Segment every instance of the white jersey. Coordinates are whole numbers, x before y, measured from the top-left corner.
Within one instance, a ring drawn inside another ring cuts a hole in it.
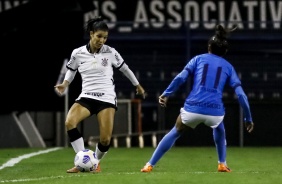
[[[71,57],[67,64],[67,68],[73,71],[77,71],[81,74],[82,82],[82,89],[81,93],[77,99],[80,99],[81,97],[85,97],[114,104],[115,106],[117,101],[113,76],[113,67],[120,68],[124,63],[124,61],[120,54],[113,48],[107,45],[103,45],[98,53],[93,53],[95,54],[90,53],[87,49],[87,45],[85,45],[80,47],[73,50]]]

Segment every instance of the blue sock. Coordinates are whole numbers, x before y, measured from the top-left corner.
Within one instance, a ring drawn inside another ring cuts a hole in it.
[[[226,143],[225,134],[225,130],[223,122],[221,122],[218,127],[213,129],[213,136],[216,147],[217,152],[218,156],[218,161],[222,163],[225,163],[226,161]]]
[[[176,128],[174,126],[162,139],[155,150],[149,162],[153,167],[160,159],[174,144],[176,140],[180,137],[181,133],[177,132]]]

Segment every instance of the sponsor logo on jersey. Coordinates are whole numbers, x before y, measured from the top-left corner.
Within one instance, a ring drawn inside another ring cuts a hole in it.
[[[72,59],[67,63],[67,67],[71,67],[72,63],[73,63],[73,59]]]
[[[200,88],[205,91],[213,93],[217,93],[217,89],[209,88],[205,87]]]
[[[213,103],[205,102],[191,101],[187,102],[187,104],[191,106],[203,107],[216,109],[220,109],[222,107],[220,106],[222,105]]]
[[[100,97],[104,95],[104,93],[97,92],[94,92],[90,93],[84,93],[87,95],[95,96]]]
[[[115,53],[115,57],[118,62],[120,61],[120,59],[117,53]]]

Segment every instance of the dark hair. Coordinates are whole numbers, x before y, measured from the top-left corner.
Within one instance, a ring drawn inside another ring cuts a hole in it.
[[[229,48],[229,45],[227,41],[227,37],[229,33],[235,30],[236,30],[237,26],[231,29],[224,29],[223,26],[219,25],[216,25],[215,30],[215,35],[214,35],[209,39],[208,44],[210,48],[210,51],[214,54],[221,56],[225,55]]]
[[[104,20],[100,17],[96,17],[87,21],[85,29],[88,34],[91,31],[95,32],[99,30],[106,31],[110,30],[109,29],[107,25]]]

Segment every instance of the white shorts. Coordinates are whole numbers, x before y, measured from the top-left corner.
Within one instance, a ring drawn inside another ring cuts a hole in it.
[[[224,116],[216,116],[206,115],[195,113],[188,112],[181,108],[180,110],[180,114],[182,121],[182,123],[194,129],[196,126],[202,123],[203,123],[207,126],[211,127],[212,128],[216,128],[223,120]]]

